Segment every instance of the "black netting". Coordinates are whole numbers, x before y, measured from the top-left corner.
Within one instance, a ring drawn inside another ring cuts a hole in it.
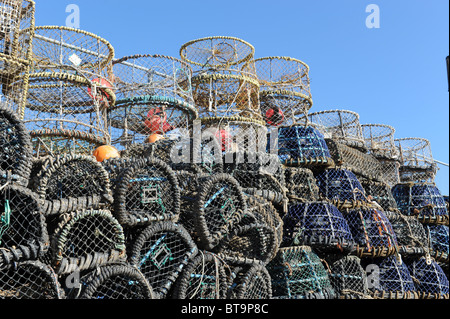
[[[347,256],[341,257],[329,264],[329,276],[332,286],[341,299],[366,299],[370,298],[369,293],[366,270],[362,267],[360,258],[354,256]]]
[[[229,290],[229,299],[271,299],[272,295],[271,278],[266,267],[257,263],[253,263],[251,264],[238,267],[232,284]]]
[[[290,200],[295,202],[298,201],[304,202],[307,201],[315,201],[319,200],[319,189],[317,185],[316,180],[311,170],[307,168],[293,167],[287,167],[284,169],[285,173],[285,183],[287,190],[287,195]]]
[[[392,194],[391,187],[387,184],[382,182],[378,182],[362,178],[360,178],[361,185],[363,186],[366,195],[368,199],[370,199],[380,205],[383,210],[387,211],[396,210],[398,209],[396,201]]]

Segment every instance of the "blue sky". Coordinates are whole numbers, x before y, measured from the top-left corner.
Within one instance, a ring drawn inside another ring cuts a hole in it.
[[[289,56],[302,60],[310,66],[311,88],[314,104],[310,112],[333,109],[351,110],[359,114],[361,124],[388,124],[396,129],[395,138],[422,137],[430,140],[434,158],[449,164],[449,97],[445,58],[449,53],[449,1],[445,0],[307,0],[250,1],[176,0],[155,1],[133,0],[36,0],[36,25],[65,25],[68,14],[65,9],[68,4],[77,4],[80,9],[80,28],[99,35],[114,45],[116,58],[133,54],[162,54],[179,57],[179,48],[187,41],[208,36],[234,36],[245,40],[255,46],[255,57],[276,56]],[[365,8],[370,4],[377,4],[380,10],[380,28],[367,28],[365,22],[368,15]],[[449,195],[449,168],[441,165],[435,181],[442,194]]]

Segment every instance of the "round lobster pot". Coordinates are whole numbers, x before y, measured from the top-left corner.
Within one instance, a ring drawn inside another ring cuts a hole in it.
[[[350,208],[362,206],[367,206],[368,202],[366,198],[364,189],[360,182],[354,173],[346,169],[335,168],[331,169],[327,169],[315,175],[317,184],[319,188],[320,193],[334,204],[338,209],[350,207]]]
[[[51,238],[51,249],[46,257],[53,266],[58,274],[66,274],[78,271],[92,269],[102,265],[122,261],[126,258],[124,233],[121,226],[108,210],[85,210],[69,214],[61,215],[58,223],[50,234]]]
[[[201,177],[198,181],[199,187],[196,194],[192,217],[194,221],[196,231],[199,241],[198,245],[202,249],[211,250],[218,245],[220,241],[230,233],[234,226],[238,224],[247,209],[245,198],[241,188],[236,180],[228,174],[216,174],[216,175]]]
[[[227,299],[271,299],[272,295],[271,278],[266,267],[256,262],[249,265],[240,266],[236,271],[236,276],[230,288]]]
[[[26,106],[23,112],[23,120],[32,138],[33,150],[36,157],[40,156],[65,154],[69,153],[90,155],[96,147],[110,143],[110,137],[107,122],[106,109],[115,103],[115,95],[111,87],[104,87],[82,76],[68,73],[41,72],[30,74],[29,78],[28,95]]]
[[[174,172],[169,165],[155,158],[149,158],[145,159],[137,159],[130,163],[130,165],[121,172],[116,185],[114,197],[114,215],[123,226],[132,227],[139,225],[147,225],[153,222],[158,221],[170,220],[175,221],[178,219],[180,211],[180,190],[177,178]]]
[[[298,117],[303,116],[311,108],[313,103],[310,90],[309,66],[297,59],[289,57],[262,57],[254,60],[255,66],[260,84],[260,93],[261,113],[268,126],[290,125],[294,123]]]
[[[292,126],[280,127],[278,129],[278,155],[282,164],[289,166],[314,167],[327,167],[334,164],[334,163],[325,140],[323,134],[313,126],[293,125]]]
[[[306,168],[294,167],[287,167],[283,168],[285,177],[285,183],[287,190],[287,195],[291,203],[292,202],[298,202],[319,201],[319,188],[317,185],[316,180],[313,173],[310,169]]]
[[[427,224],[449,225],[449,217],[445,201],[439,190],[434,183],[417,184],[404,183],[393,186],[392,193],[401,212],[406,215],[416,215],[422,223]]]
[[[198,252],[197,247],[191,237],[182,226],[171,222],[158,222],[142,230],[131,245],[129,260],[130,264],[138,268],[148,281],[153,289],[155,295],[158,295],[158,299],[166,298],[172,286],[185,266]]]
[[[192,95],[191,77],[193,72],[187,63],[172,57],[160,55],[135,55],[122,58],[113,62],[117,101],[113,109],[109,109],[109,121],[112,127],[111,132],[113,144],[120,144],[127,147],[132,144],[145,142],[151,136],[155,134],[166,137],[172,135],[179,136],[187,133],[192,123],[198,116]]]
[[[431,249],[430,253],[433,258],[437,261],[448,265],[449,261],[449,226],[439,225],[425,225],[425,227],[429,237]]]
[[[47,159],[41,162],[40,167],[36,175],[32,176],[32,184],[34,189],[42,202],[42,211],[47,216],[68,213],[84,209],[98,209],[105,206],[111,205],[113,201],[108,173],[104,168],[93,156],[79,155],[66,155]]]
[[[32,163],[31,161],[32,153],[31,138],[23,123],[9,106],[6,102],[0,100],[0,181],[0,185],[7,181],[7,175],[11,175],[17,182],[25,186],[30,175]]]
[[[344,256],[334,261],[329,265],[330,269],[329,278],[333,288],[340,299],[370,299],[366,272],[361,265],[361,260],[355,256]]]
[[[80,280],[80,289],[73,289],[70,293],[73,299],[128,299],[132,300],[143,299],[155,299],[153,291],[151,286],[141,272],[134,267],[124,263],[116,263],[118,264],[104,265],[99,267],[83,276]]]
[[[342,253],[348,253],[353,250],[355,243],[351,232],[346,220],[338,209],[333,205],[326,202],[309,202],[303,203],[290,204],[288,212],[283,218],[284,230],[284,239],[283,246],[304,245],[311,246],[315,251],[326,252],[334,252],[339,251]]]
[[[227,277],[225,268],[227,265],[216,255],[210,252],[199,250],[199,252],[185,267],[175,283],[174,290],[172,296],[173,299],[225,299],[229,285],[229,278]]]
[[[393,196],[391,188],[388,184],[381,182],[373,181],[368,179],[362,178],[358,178],[364,190],[367,197],[371,196],[373,201],[375,201],[385,211],[394,211],[398,210],[397,202]]]
[[[427,254],[429,250],[429,239],[425,228],[415,216],[406,216],[400,213],[392,212],[385,212],[385,216],[387,217],[391,224],[396,236],[399,248],[399,253],[403,256],[419,256]]]
[[[362,124],[361,126],[363,135],[369,155],[370,153],[379,159],[396,159],[399,154],[394,140],[395,128],[391,126],[383,124]]]
[[[50,266],[36,260],[37,261],[25,261],[17,263],[12,263],[8,268],[4,269],[0,273],[0,299],[65,299],[65,294],[58,281],[56,275]]]
[[[328,274],[323,265],[319,257],[307,246],[295,246],[293,247],[286,247],[280,248],[276,257],[266,266],[272,280],[272,293],[274,299],[332,299],[336,296],[331,284]]]
[[[418,299],[418,294],[412,278],[406,263],[394,256],[371,259],[365,259],[364,266],[372,271],[367,277],[368,279],[369,290],[372,297],[376,299]]]
[[[427,259],[425,256],[417,259],[406,261],[408,268],[416,286],[416,289],[421,299],[449,299],[449,281],[441,267],[432,259]]]
[[[389,220],[387,218],[383,212],[372,208],[359,208],[343,211],[342,213],[347,222],[356,244],[356,253],[358,257],[386,257],[392,255],[398,251],[398,245],[396,235]]]
[[[49,238],[47,230],[47,225],[44,217],[41,213],[41,207],[37,195],[24,187],[16,185],[7,185],[0,190],[0,269],[3,264],[8,264],[25,260],[32,260],[37,259],[43,255],[48,249],[49,245]]]
[[[299,123],[316,127],[323,135],[326,139],[330,139],[335,141],[360,150],[364,152],[367,150],[359,119],[359,114],[346,110],[327,110],[306,114],[303,118],[299,119]]]
[[[400,166],[399,170],[400,180],[402,182],[433,182],[437,172],[437,165],[434,161],[432,154],[430,142],[426,139],[422,138],[403,138],[394,140],[399,153]]]

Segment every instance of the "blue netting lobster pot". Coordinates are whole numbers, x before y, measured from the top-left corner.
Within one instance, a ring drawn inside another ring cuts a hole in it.
[[[420,257],[422,258],[406,261],[410,273],[414,280],[419,297],[423,299],[449,299],[449,281],[441,267],[432,258]]]
[[[281,127],[278,130],[278,155],[282,163],[289,166],[308,166],[312,165],[317,166],[327,166],[332,165],[333,161],[324,138],[323,134],[313,127],[311,126],[307,126],[295,125],[297,126]]]
[[[335,251],[348,252],[353,249],[354,243],[352,234],[346,220],[338,209],[333,205],[327,202],[309,202],[305,203],[290,204],[287,214],[283,217],[284,229],[284,246],[301,245],[307,245],[319,251]]]
[[[335,168],[331,169],[326,169],[315,176],[320,193],[332,202],[332,203],[339,208],[346,207],[354,207],[363,205],[367,203],[364,189],[360,182],[354,173],[346,169]]]
[[[328,273],[317,254],[312,251],[311,247],[307,246],[294,246],[290,247],[284,247],[280,249],[276,257],[266,266],[272,279],[272,294],[274,299],[333,299],[336,294],[331,284]]]
[[[437,261],[442,262],[448,264],[449,262],[449,227],[442,225],[425,225],[426,229],[429,235],[430,241],[431,250],[431,254]]]
[[[355,209],[351,209],[343,212],[343,215],[346,219],[357,246],[356,248],[356,252],[359,257],[384,257],[393,255],[398,249],[398,244],[396,236],[391,224],[383,212],[377,210],[372,208],[359,208]]]
[[[404,183],[395,185],[392,190],[393,195],[397,203],[399,210],[406,215],[417,215],[420,221],[425,224],[439,224],[448,226],[449,222],[448,212],[444,198],[434,183],[414,184]]]
[[[366,259],[364,265],[368,274],[367,277],[369,290],[372,296],[377,299],[417,299],[418,297],[417,291],[408,268],[405,262],[395,256],[389,256],[391,257],[382,258]]]

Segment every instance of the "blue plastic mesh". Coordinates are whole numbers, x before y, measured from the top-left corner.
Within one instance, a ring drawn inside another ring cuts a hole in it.
[[[430,259],[428,263],[426,257],[421,257],[421,258],[406,262],[411,275],[415,279],[414,281],[417,290],[421,295],[422,298],[435,298],[437,299],[449,297],[449,282],[443,270],[435,261]]]
[[[340,211],[333,205],[326,202],[309,202],[307,203],[301,203],[290,205],[288,212],[283,218],[284,228],[284,243],[286,246],[295,245],[309,245],[316,249],[337,250],[351,250],[354,244],[354,240],[347,222]]]

